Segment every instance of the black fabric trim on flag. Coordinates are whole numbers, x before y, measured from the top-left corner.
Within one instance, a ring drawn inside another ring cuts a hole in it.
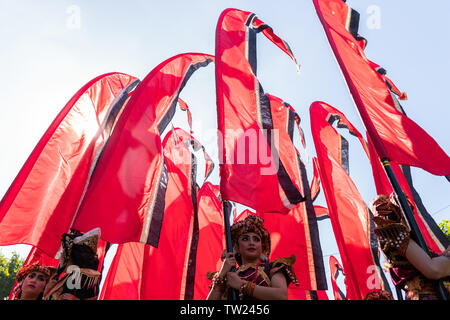
[[[247,46],[248,52],[248,61],[252,69],[253,74],[256,76],[257,74],[257,55],[256,36],[257,36],[256,31],[251,28],[247,28],[248,36],[248,48]]]
[[[344,168],[348,175],[350,175],[349,170],[349,144],[347,140],[341,135],[340,134],[341,142],[341,147],[340,145],[341,153],[341,164],[343,168]]]
[[[318,298],[317,291],[313,290],[310,290],[308,291],[309,295],[309,300],[319,300]]]
[[[181,84],[177,94],[172,103],[172,104],[167,112],[161,120],[158,125],[158,129],[160,133],[161,135],[165,129],[172,119],[176,111],[176,106],[178,102],[178,98],[180,93],[183,89],[193,73],[201,67],[205,67],[206,66],[213,61],[211,58],[207,58],[206,60],[190,65],[187,71]]]
[[[161,230],[164,216],[165,206],[165,197],[167,189],[168,179],[168,174],[167,165],[164,159],[163,167],[157,192],[155,203],[153,210],[152,218],[150,224],[150,228],[148,237],[146,243],[156,248],[158,248]]]
[[[273,32],[273,29],[269,26],[267,24],[263,24],[258,27],[253,27],[253,31],[254,29],[256,33],[259,33],[266,29],[268,29]]]
[[[272,153],[273,159],[279,159],[277,175],[279,183],[283,190],[287,198],[291,204],[296,204],[305,200],[306,199],[299,191],[292,182],[278,154],[278,150],[275,148],[273,138],[274,140],[272,129],[273,131],[273,124],[270,104],[270,100],[263,92],[263,88],[259,83],[260,101],[260,108],[261,118],[262,124],[266,138],[268,144]]]
[[[113,128],[113,124],[115,123],[117,116],[122,109],[126,100],[129,98],[129,93],[133,90],[139,85],[140,81],[138,79],[134,81],[123,90],[120,93],[112,103],[105,122],[104,127],[104,131],[108,137],[111,135]]]
[[[319,217],[317,217],[317,221],[320,221],[331,218],[328,216],[330,215],[323,215]]]
[[[401,167],[410,189],[413,196],[413,199],[417,209],[434,235],[443,246],[445,249],[450,245],[450,241],[447,237],[442,231],[433,218],[429,213],[425,207],[420,196],[415,188],[413,184],[411,172],[411,167],[403,165]]]
[[[360,18],[360,13],[355,10],[351,8],[349,8],[351,11],[351,15],[349,27],[349,31],[355,39],[355,40],[360,41],[364,41],[364,50],[366,47],[368,42],[366,38],[363,37],[358,34]]]
[[[288,126],[287,128],[289,137],[290,137],[292,143],[294,143],[293,138],[294,133],[295,119],[296,113],[289,108],[289,104],[288,104],[284,102],[283,103],[286,107],[288,114]]]
[[[349,8],[351,11],[351,15],[349,27],[349,31],[356,40],[358,40],[358,33],[360,16],[359,12],[351,8]]]
[[[247,27],[251,27],[249,26],[251,25],[253,20],[256,16],[256,14],[254,13],[250,13],[249,16],[248,16],[246,21],[245,24]]]
[[[136,88],[139,84],[140,80],[136,79],[119,93],[110,105],[107,116],[102,125],[103,130],[105,137],[105,141],[103,145],[96,153],[93,162],[89,171],[89,175],[86,184],[87,187],[90,182],[91,177],[97,166],[98,162],[102,155],[109,141],[109,138],[111,135],[119,113],[124,108],[124,104],[128,98],[130,92]]]
[[[338,292],[342,300],[346,300],[346,296],[345,295],[341,290],[336,281],[339,276],[339,272],[341,272],[344,276],[344,273],[340,266],[337,263],[336,265],[336,272],[333,276],[335,280],[337,289],[338,289]]]
[[[341,164],[344,169],[347,173],[349,175],[350,175],[349,170],[349,144],[347,140],[341,135],[339,135],[340,139],[340,156]],[[339,115],[335,114],[329,114],[328,121],[328,122],[332,127],[335,121],[337,121],[336,127],[339,128],[344,128],[348,130],[348,132],[354,136],[356,136],[356,134],[350,130],[349,130],[348,126],[340,122],[340,118]]]
[[[311,197],[311,191],[309,187],[309,182],[307,176],[306,168],[298,154],[297,156],[299,165],[300,175],[302,179],[303,189],[304,194],[305,198],[305,206],[308,219],[308,223],[310,232],[310,236],[313,254],[314,263],[317,289],[320,290],[326,290],[328,289],[322,251],[321,246],[319,234],[319,230],[317,221],[317,217],[315,212],[313,203]]]
[[[195,281],[196,265],[196,261],[199,238],[199,227],[198,214],[196,185],[197,167],[197,163],[195,155],[191,153],[191,190],[193,209],[193,229],[189,254],[187,270],[185,290],[185,300],[193,300],[194,296]]]

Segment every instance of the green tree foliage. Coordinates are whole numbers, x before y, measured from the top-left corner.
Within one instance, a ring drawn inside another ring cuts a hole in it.
[[[443,220],[442,222],[438,224],[441,229],[446,236],[450,239],[450,220]]]
[[[14,252],[9,260],[4,255],[0,253],[0,300],[7,299],[12,289],[15,282],[15,278],[17,273],[20,269],[24,262],[16,252]]]

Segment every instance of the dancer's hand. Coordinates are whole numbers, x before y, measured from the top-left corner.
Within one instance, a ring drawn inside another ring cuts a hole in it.
[[[239,290],[241,285],[242,285],[242,281],[241,279],[236,272],[228,272],[227,275],[227,285],[232,288]]]
[[[236,267],[236,261],[234,255],[234,253],[226,252],[225,251],[225,256],[223,253],[224,259],[223,264],[221,270],[220,269],[220,274],[221,276],[225,276],[228,272],[230,272],[233,267]]]

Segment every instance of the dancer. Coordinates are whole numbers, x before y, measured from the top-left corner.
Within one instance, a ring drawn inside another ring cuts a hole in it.
[[[250,215],[244,220],[236,223],[230,227],[233,248],[235,252],[222,254],[223,264],[219,272],[211,273],[209,271],[207,276],[212,282],[211,288],[207,300],[231,299],[231,289],[235,289],[239,291],[239,296],[240,300],[268,300],[287,299],[287,286],[292,282],[298,285],[292,266],[295,261],[295,256],[286,257],[277,259],[272,262],[267,261],[270,254],[270,236],[268,231],[264,228],[262,219],[256,216]],[[237,266],[239,266],[235,272],[230,271]]]
[[[56,280],[52,279],[53,284],[45,293],[44,300],[96,300],[98,296],[99,286],[101,275],[98,271],[99,260],[96,254],[97,250],[97,245],[100,238],[100,229],[96,228],[84,234],[73,229],[72,232],[63,234],[62,239],[62,247],[59,253],[60,264],[59,265],[59,271],[65,274],[59,279],[59,273]]]
[[[374,215],[373,220],[376,224],[375,233],[378,238],[380,246],[389,263],[388,267],[393,281],[396,286],[406,291],[406,300],[439,300],[440,298],[437,287],[437,279],[442,279],[444,286],[449,293],[450,291],[450,246],[440,255],[435,255],[431,258],[410,236],[410,231],[399,206],[393,194],[391,196],[381,195],[377,196],[371,203],[372,211]],[[409,205],[413,208],[413,205],[408,198]]]
[[[38,263],[34,263],[29,265],[23,266],[19,271],[16,276],[16,280],[18,284],[14,289],[13,297],[12,300],[42,300],[44,291],[51,275],[55,270],[55,268],[44,266]]]

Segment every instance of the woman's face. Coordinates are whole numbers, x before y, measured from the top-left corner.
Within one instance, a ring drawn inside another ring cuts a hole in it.
[[[28,275],[23,281],[22,288],[22,292],[25,293],[30,296],[36,296],[36,297],[44,290],[46,283],[46,277],[43,273],[39,272],[32,272],[28,274]]]
[[[251,232],[245,233],[240,236],[238,240],[239,252],[243,258],[248,259],[259,259],[261,255],[262,251],[262,244],[260,236],[258,234]]]

